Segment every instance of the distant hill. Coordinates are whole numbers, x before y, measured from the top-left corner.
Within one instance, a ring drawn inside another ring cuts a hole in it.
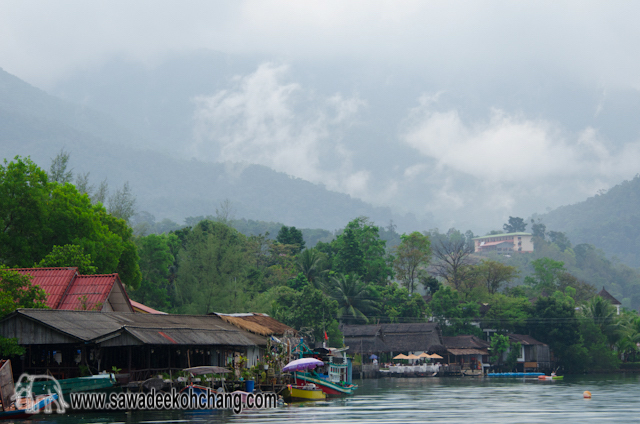
[[[96,185],[106,177],[112,189],[128,181],[137,199],[137,210],[150,212],[158,219],[168,218],[181,223],[187,216],[212,215],[223,200],[230,199],[237,218],[279,222],[301,228],[323,228],[329,230],[343,228],[347,222],[358,216],[367,216],[380,225],[386,225],[393,219],[401,231],[428,228],[433,223],[419,223],[413,216],[398,216],[388,208],[375,207],[348,195],[329,191],[323,187],[258,165],[227,163],[207,163],[194,160],[181,160],[159,152],[138,150],[128,147],[138,136],[121,127],[109,116],[59,99],[44,92],[5,72],[0,69],[0,136],[1,158],[11,159],[16,155],[29,156],[44,169],[49,169],[51,159],[63,148],[72,154],[70,163],[74,173],[90,172],[90,180]]]
[[[561,207],[543,215],[535,215],[534,219],[540,219],[546,226],[548,230],[560,231],[565,232],[574,245],[584,243],[592,244],[601,249],[609,256],[614,256],[627,265],[634,267],[640,267],[640,174],[631,180],[623,182],[604,193],[599,194],[577,204]]]

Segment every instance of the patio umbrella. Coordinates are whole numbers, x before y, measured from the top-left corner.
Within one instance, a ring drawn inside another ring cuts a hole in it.
[[[302,358],[289,362],[282,370],[283,372],[294,371],[301,371],[315,368],[316,366],[325,364],[323,362],[317,359],[313,358]]]
[[[430,355],[429,357],[433,359],[443,359],[443,357],[439,355],[434,353],[435,354]]]
[[[394,359],[408,359],[408,356],[405,355],[401,353],[401,354],[398,355],[393,358]]]
[[[377,355],[373,354],[371,354],[369,359],[376,359],[378,358]]]
[[[411,354],[407,356],[407,359],[420,359],[420,357],[414,354]]]
[[[417,356],[420,358],[431,358],[431,356],[425,352],[423,352],[419,355]]]

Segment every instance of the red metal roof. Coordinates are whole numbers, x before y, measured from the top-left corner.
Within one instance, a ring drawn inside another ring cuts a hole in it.
[[[77,274],[77,267],[52,267],[48,268],[28,268],[12,269],[18,273],[32,276],[32,283],[43,289],[47,294],[47,306],[53,309],[57,309],[69,285]]]
[[[65,297],[57,309],[68,310],[100,310],[107,300],[116,281],[119,279],[118,274],[107,274],[105,275],[78,275],[69,288]]]

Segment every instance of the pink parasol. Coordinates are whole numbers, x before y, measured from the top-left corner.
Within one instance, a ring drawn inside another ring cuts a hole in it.
[[[287,364],[282,370],[283,372],[294,371],[299,371],[311,369],[315,368],[317,366],[325,364],[318,359],[312,358],[300,358],[302,359],[295,360]]]

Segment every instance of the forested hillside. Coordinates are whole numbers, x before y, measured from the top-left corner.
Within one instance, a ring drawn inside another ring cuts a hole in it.
[[[565,232],[574,245],[585,243],[591,244],[604,251],[607,256],[616,258],[632,267],[640,268],[640,174],[633,179],[622,183],[606,191],[577,204],[561,207],[546,214],[535,215],[533,219],[538,219],[545,224],[547,229]]]
[[[227,199],[232,201],[237,218],[281,222],[299,227],[337,229],[342,227],[355,216],[366,215],[380,225],[386,225],[392,219],[403,229],[433,226],[432,223],[419,223],[413,216],[397,216],[388,208],[375,207],[345,194],[328,191],[324,187],[257,165],[230,163],[207,163],[196,160],[182,160],[157,152],[139,150],[128,147],[137,136],[119,128],[109,117],[57,99],[5,72],[0,70],[0,142],[3,158],[11,159],[16,155],[29,156],[44,169],[48,169],[52,159],[64,148],[70,155],[69,166],[76,175],[89,172],[90,183],[96,186],[105,179],[111,187],[120,186],[128,181],[137,198],[137,210],[150,212],[159,220],[168,218],[180,223],[188,216],[213,215],[218,204]]]

